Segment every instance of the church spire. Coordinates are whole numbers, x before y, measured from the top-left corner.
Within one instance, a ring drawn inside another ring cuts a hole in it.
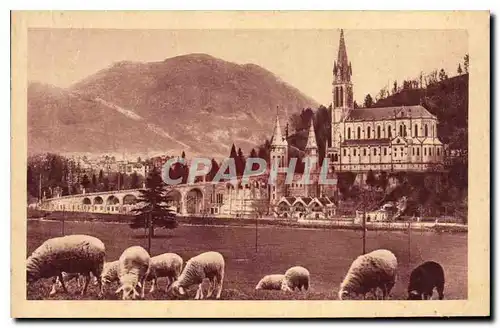
[[[279,119],[278,111],[278,107],[277,109],[276,118],[274,128],[271,145],[276,146],[281,146],[286,145],[286,141],[283,137],[281,130]]]
[[[306,146],[306,151],[309,151],[313,149],[317,150],[318,148],[317,144],[314,130],[314,126],[312,118],[311,117],[311,122],[309,130],[308,138]]]
[[[345,82],[349,82],[352,74],[352,70],[350,62],[348,60],[347,52],[345,42],[343,29],[341,29],[340,36],[338,52],[337,60],[334,64],[334,71],[335,79],[338,83]]]

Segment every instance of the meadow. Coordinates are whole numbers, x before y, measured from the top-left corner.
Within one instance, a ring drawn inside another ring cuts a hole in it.
[[[256,247],[256,226],[208,226],[180,225],[176,230],[158,230],[152,242],[151,256],[171,251],[179,254],[185,261],[202,252],[212,250],[220,252],[225,257],[226,267],[222,299],[231,300],[256,300],[283,299],[336,300],[339,286],[353,260],[362,253],[362,231],[350,230],[315,229],[268,226],[258,226]],[[411,270],[424,261],[435,260],[443,265],[446,277],[445,299],[467,299],[467,233],[443,233],[416,231],[411,232],[411,249],[409,250],[408,233],[400,231],[368,231],[366,235],[366,252],[383,247],[390,250],[397,256],[399,264],[397,281],[392,293],[392,299],[405,299],[407,286]],[[63,223],[65,234],[88,234],[100,238],[106,246],[106,259],[110,261],[117,259],[126,247],[135,245],[148,246],[143,230],[132,230],[126,224],[93,222],[67,222]],[[265,274],[282,273],[295,264],[306,267],[311,272],[311,288],[306,292],[285,293],[280,291],[255,291],[255,285]],[[97,299],[97,286],[90,285],[86,295],[81,297],[74,282],[68,284],[69,294],[64,294],[60,288],[56,295],[48,297],[52,280],[44,279],[28,286],[27,298],[31,300],[42,299]],[[28,220],[28,235],[27,256],[48,238],[62,235],[62,222],[37,220]],[[146,293],[146,301],[176,298],[163,292],[164,281],[160,279],[160,289],[150,294]],[[114,300],[118,297],[114,292],[119,285],[114,284],[107,289],[103,299]],[[148,292],[150,284],[145,288]],[[194,293],[192,288],[190,298]]]

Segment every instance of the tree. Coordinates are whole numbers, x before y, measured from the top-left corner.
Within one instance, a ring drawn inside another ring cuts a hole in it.
[[[367,175],[366,182],[367,185],[371,187],[372,187],[376,186],[377,182],[374,174],[372,170],[370,169]]]
[[[469,72],[469,54],[466,54],[464,57],[464,68],[465,74],[468,74]]]
[[[142,161],[141,157],[139,156],[137,159],[137,163],[141,163]]]
[[[367,94],[364,101],[364,107],[366,108],[370,108],[373,104],[373,100],[370,94]]]
[[[186,156],[184,151],[182,151],[181,158],[185,159]]]
[[[457,70],[458,75],[462,75],[463,71],[462,70],[461,64],[459,62]]]
[[[355,100],[353,104],[354,109],[360,108],[359,107],[359,106]]]
[[[99,184],[104,183],[104,176],[102,168],[99,172],[99,175],[98,180]]]
[[[446,80],[448,77],[444,69],[442,68],[439,73],[439,80],[442,81]]]
[[[146,180],[146,189],[141,189],[137,201],[137,208],[133,209],[133,212],[137,213],[130,224],[131,229],[145,228],[148,232],[148,252],[151,253],[151,240],[154,236],[154,232],[156,228],[173,229],[178,226],[175,213],[167,204],[171,200],[166,194],[164,187],[165,186],[160,172],[156,169],[151,171]]]
[[[97,179],[95,173],[93,173],[92,176],[92,185],[95,189],[97,185]]]
[[[398,87],[396,79],[393,84],[393,87],[392,94],[396,94],[398,91]]]
[[[245,158],[241,149],[242,148],[238,148],[237,157],[235,160],[236,161],[235,166],[236,164],[236,171],[238,176],[242,176],[244,171],[245,165]]]
[[[384,191],[386,190],[388,183],[388,179],[387,172],[383,171],[382,171],[379,176],[378,179],[378,186]]]
[[[130,186],[131,189],[135,189],[139,188],[139,177],[137,173],[135,172],[134,171],[131,175],[131,179]]]
[[[87,175],[88,174],[84,174],[81,180],[81,183],[80,184],[86,189],[87,189],[91,182],[90,181]]]

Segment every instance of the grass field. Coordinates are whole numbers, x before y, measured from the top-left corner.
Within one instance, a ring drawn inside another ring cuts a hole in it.
[[[261,226],[258,230],[258,248],[256,253],[255,244],[256,235],[255,227],[234,227],[192,226],[183,225],[172,231],[159,231],[152,243],[152,255],[168,252],[176,252],[186,261],[191,257],[205,251],[212,250],[222,252],[226,261],[226,268],[224,286],[221,299],[241,300],[278,299],[337,299],[338,287],[353,260],[362,252],[362,231],[307,229]],[[367,231],[366,251],[383,248],[393,251],[399,260],[398,280],[392,292],[392,299],[404,299],[406,295],[406,288],[411,270],[423,261],[434,260],[442,263],[447,278],[445,288],[445,299],[467,299],[467,233],[451,233],[413,232],[411,236],[411,253],[408,252],[408,236],[405,232],[389,231]],[[121,224],[90,222],[65,222],[65,234],[81,233],[93,235],[101,239],[106,245],[107,260],[116,260],[125,248],[134,245],[147,246],[143,230],[132,231],[127,225]],[[274,273],[282,273],[293,265],[302,265],[311,272],[311,289],[307,292],[298,292],[287,294],[280,291],[255,291],[254,287],[263,275]],[[62,222],[29,220],[28,225],[28,255],[46,239],[62,235]],[[51,283],[49,279],[37,281],[28,287],[28,299],[48,299]],[[69,284],[69,296],[61,291],[49,299],[97,299],[97,287],[90,285],[86,296],[80,296],[75,285]],[[146,295],[146,300],[170,299],[173,295],[166,295],[162,290]],[[103,299],[118,299],[114,292],[118,285],[111,285]],[[164,281],[160,279],[160,288],[163,288]]]

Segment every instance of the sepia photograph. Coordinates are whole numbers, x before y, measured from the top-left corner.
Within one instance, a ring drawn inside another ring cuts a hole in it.
[[[378,316],[489,315],[489,12],[429,13],[428,28],[409,24],[418,18],[407,12],[407,19],[395,13],[329,13],[342,19],[333,24],[324,14],[275,12],[179,13],[158,12],[152,15],[149,28],[146,12],[132,16],[122,13],[13,12],[13,51],[18,51],[13,99],[12,146],[20,145],[16,168],[19,179],[13,199],[13,302],[29,304],[31,315],[17,307],[17,315],[67,317],[76,311],[83,316],[109,316],[104,309],[113,307],[115,316],[198,317],[196,301],[215,306],[209,316],[326,317],[366,316],[385,306]],[[296,15],[307,15],[318,24],[290,23]],[[358,26],[352,23],[357,15],[379,17]],[[163,25],[169,17],[190,18],[188,23]],[[160,301],[155,314],[146,301]],[[382,25],[393,14],[394,27]],[[259,27],[259,17],[269,17],[268,23]],[[323,301],[314,310],[308,301]],[[102,24],[104,16],[117,25]],[[230,20],[235,26],[215,23]],[[425,12],[416,15],[426,22]]]

